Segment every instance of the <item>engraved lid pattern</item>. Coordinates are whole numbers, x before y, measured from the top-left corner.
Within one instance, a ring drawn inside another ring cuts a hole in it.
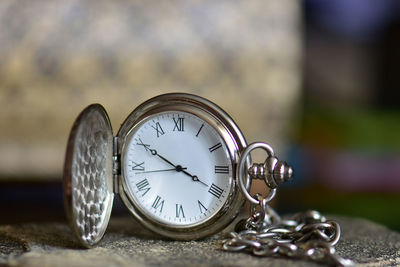
[[[81,243],[86,247],[91,247],[100,241],[103,236],[108,224],[113,201],[112,160],[112,139],[113,137],[111,127],[108,117],[104,109],[101,105],[95,104],[86,108],[78,117],[71,131],[68,143],[64,174],[64,190],[66,209],[72,227]]]

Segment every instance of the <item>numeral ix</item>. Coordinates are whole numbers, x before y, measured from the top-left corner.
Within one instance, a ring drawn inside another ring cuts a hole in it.
[[[132,167],[132,170],[143,171],[145,171],[144,164],[144,162],[140,163],[139,164],[133,161],[131,162],[135,165]]]

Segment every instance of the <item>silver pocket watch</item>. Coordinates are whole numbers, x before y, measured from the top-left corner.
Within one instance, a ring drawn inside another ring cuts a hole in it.
[[[178,240],[190,240],[199,239],[219,232],[235,219],[246,199],[251,203],[250,216],[238,222],[229,238],[223,241],[222,249],[231,252],[246,251],[258,256],[282,256],[290,258],[303,259],[343,266],[352,266],[353,262],[338,255],[334,247],[341,237],[341,231],[338,223],[327,219],[315,210],[297,214],[289,219],[281,218],[268,204],[275,197],[278,186],[293,177],[292,167],[277,159],[272,147],[265,143],[254,143],[247,145],[244,137],[236,124],[220,107],[203,98],[192,94],[174,93],[157,96],[138,106],[128,117],[114,137],[107,113],[100,104],[90,105],[80,113],[73,126],[69,137],[64,168],[64,197],[67,216],[74,232],[82,245],[89,248],[96,245],[103,237],[109,221],[114,195],[118,194],[125,205],[135,218],[145,227],[163,236]],[[266,198],[258,193],[253,196],[249,194],[252,179],[262,179],[270,190]],[[262,149],[268,154],[264,163],[251,163],[250,152],[256,149]]]
[[[127,118],[114,137],[108,116],[102,105],[94,104],[84,109],[74,123],[68,141],[64,171],[64,193],[67,216],[73,229],[81,244],[88,248],[96,245],[103,237],[109,221],[114,195],[118,194],[125,205],[137,220],[147,228],[165,237],[180,240],[190,240],[202,238],[213,234],[223,229],[236,217],[245,200],[238,185],[237,170],[241,152],[246,146],[246,141],[238,127],[228,114],[216,105],[205,99],[194,95],[178,93],[157,96],[138,106]],[[251,179],[246,179],[245,187],[249,188]]]

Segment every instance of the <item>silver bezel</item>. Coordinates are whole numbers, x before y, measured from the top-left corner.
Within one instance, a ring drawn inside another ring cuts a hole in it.
[[[144,226],[157,233],[170,238],[182,240],[190,240],[202,238],[213,234],[221,230],[225,227],[236,217],[244,202],[244,199],[239,189],[236,174],[241,151],[246,147],[246,142],[241,132],[229,115],[216,105],[205,99],[195,95],[179,93],[175,93],[157,96],[147,101],[135,109],[127,118],[120,128],[118,135],[118,150],[121,156],[121,174],[118,178],[118,192],[123,202],[138,221]],[[169,111],[183,111],[197,116],[205,121],[217,131],[226,144],[230,156],[232,169],[232,176],[231,187],[228,198],[222,207],[212,218],[194,225],[186,226],[174,226],[160,223],[143,213],[131,195],[127,183],[123,164],[127,151],[127,144],[133,133],[141,123],[149,117],[159,113]]]

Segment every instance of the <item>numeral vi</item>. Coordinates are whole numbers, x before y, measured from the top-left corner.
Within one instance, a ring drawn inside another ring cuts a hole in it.
[[[179,204],[176,204],[176,217],[179,218],[182,216],[182,218],[186,218],[185,217],[183,209],[183,206]]]

